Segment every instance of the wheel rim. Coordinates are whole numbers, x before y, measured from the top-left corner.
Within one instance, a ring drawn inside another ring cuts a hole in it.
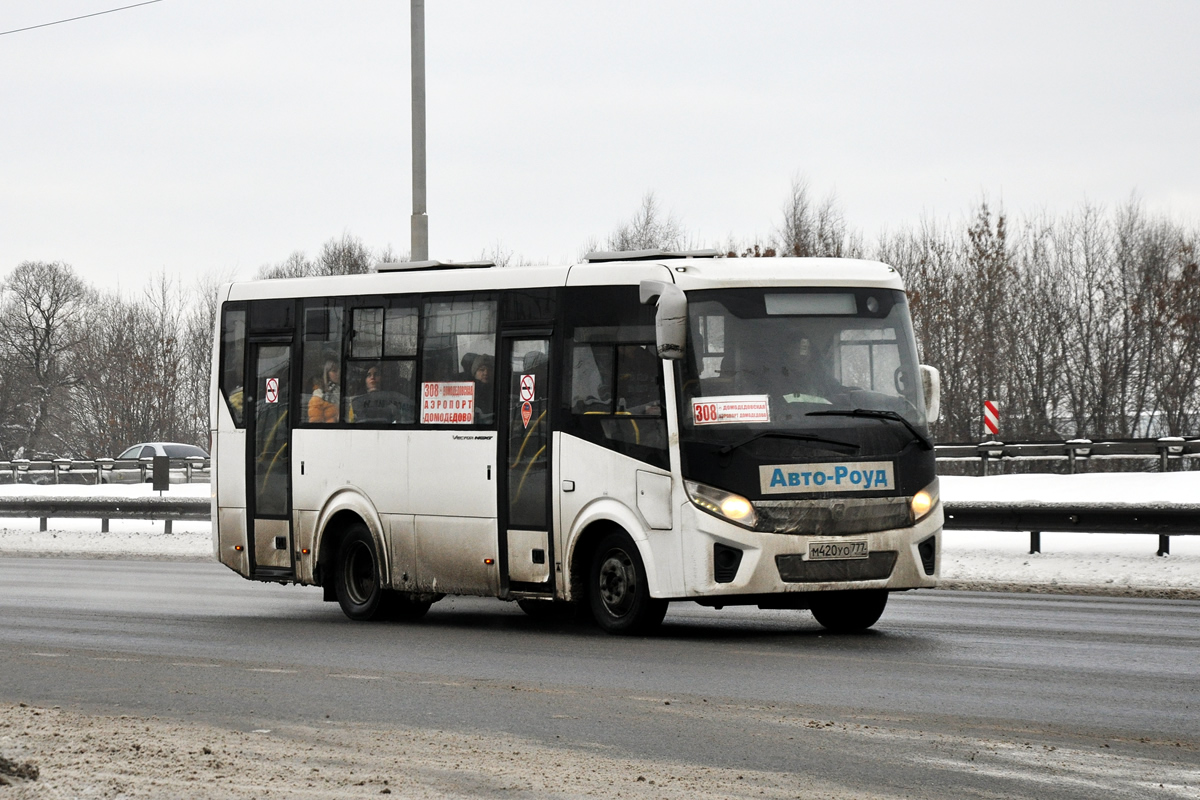
[[[345,584],[349,598],[354,604],[359,605],[365,604],[371,596],[375,587],[375,574],[373,554],[365,543],[359,542],[354,544],[347,555],[345,567]]]
[[[607,555],[599,570],[599,595],[606,610],[614,617],[621,617],[628,613],[633,604],[637,587],[636,570],[628,554],[620,550],[614,550]]]

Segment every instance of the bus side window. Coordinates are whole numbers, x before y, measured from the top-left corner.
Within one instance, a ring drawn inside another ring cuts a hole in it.
[[[246,328],[246,311],[244,307],[234,307],[226,306],[223,312],[221,342],[220,391],[237,428],[245,427],[243,396],[243,387],[245,363]]]
[[[343,310],[340,299],[311,299],[305,301],[303,314],[301,392],[301,418],[304,423],[319,425],[335,423],[341,420],[342,371],[342,334]]]
[[[477,293],[437,297],[426,301],[422,318],[421,377],[422,384],[470,384],[469,390],[475,409],[474,424],[495,424],[495,394],[493,390],[496,350],[496,298],[494,294]],[[422,388],[422,398],[427,395]]]
[[[653,306],[640,303],[637,286],[582,286],[566,288],[563,295],[566,343],[564,358],[563,404],[569,413],[562,415],[562,431],[641,461],[665,468],[669,464],[664,406],[663,365],[654,351],[655,313]]]
[[[414,301],[401,298],[382,299],[379,306],[354,308],[351,312],[351,340],[344,395],[348,401],[347,421],[357,424],[394,425],[415,423],[415,366],[418,312]]]

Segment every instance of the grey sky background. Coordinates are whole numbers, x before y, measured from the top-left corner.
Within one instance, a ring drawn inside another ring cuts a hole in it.
[[[647,189],[704,245],[770,236],[795,175],[804,175],[818,197],[835,190],[849,222],[867,238],[930,218],[958,220],[984,195],[1013,215],[1071,211],[1086,201],[1112,208],[1137,193],[1146,208],[1193,224],[1200,219],[1200,59],[1196,54],[1200,2],[840,2],[534,2],[426,0],[430,257],[445,260],[473,259],[497,247],[535,261],[566,262],[631,215]],[[249,278],[259,266],[349,232],[373,247],[408,252],[410,211],[409,4],[401,0],[165,0],[158,4],[0,38],[0,277],[24,260],[64,260],[99,287],[137,290],[159,269],[184,279],[215,271]],[[131,0],[0,0],[0,31],[112,8]]]

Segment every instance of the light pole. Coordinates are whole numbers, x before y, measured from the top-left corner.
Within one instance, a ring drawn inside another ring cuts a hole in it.
[[[429,259],[428,236],[428,221],[426,199],[426,144],[425,99],[424,16],[424,0],[411,0],[411,61],[412,101],[412,177],[413,209],[411,219],[411,238],[410,261],[424,261]]]

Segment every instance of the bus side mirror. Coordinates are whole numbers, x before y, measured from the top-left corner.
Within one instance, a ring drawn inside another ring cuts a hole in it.
[[[656,323],[656,341],[657,355],[664,359],[682,359],[685,353],[687,322],[687,299],[682,290],[672,283],[656,281],[642,281],[640,285],[640,302],[646,304],[657,298]]]
[[[919,369],[921,377],[927,421],[930,425],[937,421],[940,413],[940,374],[938,370],[930,366],[920,365]]]

